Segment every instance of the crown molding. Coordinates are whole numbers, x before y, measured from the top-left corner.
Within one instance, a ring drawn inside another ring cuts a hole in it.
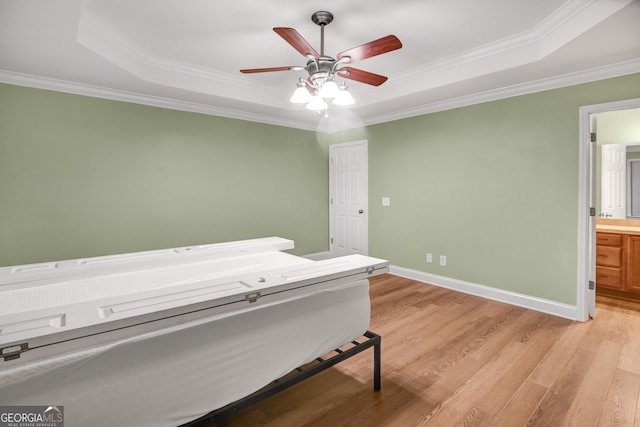
[[[14,85],[54,91],[110,100],[132,103],[156,107],[203,114],[221,117],[248,121],[307,130],[315,130],[315,125],[272,115],[252,113],[240,110],[226,108],[205,104],[196,103],[107,88],[45,77],[0,70],[0,82]]]
[[[615,64],[581,71],[505,87],[449,99],[442,101],[434,102],[396,111],[392,113],[371,117],[365,121],[364,125],[372,125],[437,112],[498,100],[518,96],[565,87],[633,74],[640,73],[640,58]]]
[[[141,94],[32,75],[0,70],[0,82],[10,84],[132,103],[235,119],[306,130],[330,133],[352,129],[358,127],[383,123],[487,102],[559,88],[638,73],[640,73],[640,58],[608,66],[601,67],[482,92],[441,101],[428,103],[368,118],[353,126],[348,124],[336,127],[317,128],[317,124],[273,115],[252,113],[244,111]]]
[[[440,59],[408,71],[405,77],[409,77],[416,74],[421,75],[433,73],[464,65],[508,52],[520,51],[517,56],[522,56],[520,50],[528,46],[532,46],[529,58],[523,61],[530,62],[535,62],[549,55],[589,29],[598,24],[630,3],[635,0],[573,0],[567,2],[532,29],[528,31],[486,44],[447,58]]]
[[[407,69],[393,76],[392,80],[374,94],[370,92],[358,99],[361,104],[365,105],[453,84],[538,62],[564,47],[569,43],[623,8],[634,0],[570,0],[531,30],[517,34],[447,57],[435,59],[422,65]]]

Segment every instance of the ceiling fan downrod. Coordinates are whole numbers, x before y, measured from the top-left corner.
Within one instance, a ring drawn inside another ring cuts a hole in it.
[[[324,29],[326,25],[330,24],[333,20],[333,16],[330,12],[326,11],[319,11],[312,14],[311,18],[313,22],[321,27],[321,48],[320,55],[324,57]]]

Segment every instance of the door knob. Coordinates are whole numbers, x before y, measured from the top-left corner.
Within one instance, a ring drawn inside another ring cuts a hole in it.
[[[361,208],[358,212],[359,214],[363,214],[364,212]]]

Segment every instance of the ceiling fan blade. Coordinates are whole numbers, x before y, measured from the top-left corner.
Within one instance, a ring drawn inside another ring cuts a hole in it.
[[[310,54],[317,58],[321,55],[293,28],[276,27],[272,29],[279,35],[300,53],[304,56]]]
[[[337,55],[337,59],[348,55],[351,58],[349,63],[351,63],[393,51],[401,48],[402,44],[398,38],[394,35],[389,35],[387,36],[342,52]]]
[[[358,69],[350,67],[342,67],[338,72],[340,76],[349,79],[357,81],[374,86],[378,86],[384,83],[388,78],[384,76]]]
[[[272,72],[276,71],[280,71],[299,70],[304,68],[297,66],[284,66],[282,67],[258,68],[254,69],[244,69],[239,71],[242,73],[249,74],[253,73]]]

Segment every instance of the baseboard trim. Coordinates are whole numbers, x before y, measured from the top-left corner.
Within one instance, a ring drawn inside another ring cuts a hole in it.
[[[391,265],[389,273],[398,276],[445,288],[493,300],[529,309],[573,320],[577,320],[577,307],[539,298],[517,293],[503,290],[483,285],[405,268]]]

